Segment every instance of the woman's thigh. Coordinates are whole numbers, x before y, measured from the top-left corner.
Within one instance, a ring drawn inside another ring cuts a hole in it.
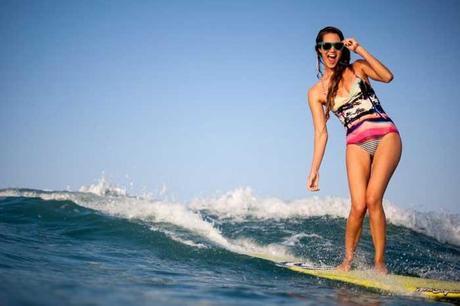
[[[365,209],[366,205],[365,201],[366,197],[366,190],[368,183],[370,175],[371,167],[371,159],[369,154],[356,144],[348,144],[346,150],[346,158],[347,174],[348,182],[352,204],[352,208],[359,209]]]
[[[373,159],[370,178],[367,188],[367,194],[366,196],[367,202],[372,203],[380,201],[382,199],[390,179],[396,168],[401,157],[402,149],[402,144],[401,139],[398,133],[389,133],[382,138],[378,146]]]

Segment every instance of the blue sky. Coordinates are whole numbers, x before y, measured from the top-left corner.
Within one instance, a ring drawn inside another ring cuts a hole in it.
[[[322,167],[319,193],[308,193],[304,187],[312,156],[313,136],[311,118],[306,99],[306,91],[316,81],[314,43],[317,31],[328,24],[341,28],[346,37],[354,37],[369,51],[391,69],[395,77],[390,84],[372,82],[384,108],[400,129],[403,141],[403,157],[386,193],[386,199],[402,207],[460,212],[457,190],[460,180],[458,129],[460,109],[458,98],[460,30],[460,2],[455,0],[429,1],[177,1],[2,1],[0,7],[0,127],[4,135],[0,155],[0,188],[17,187],[48,189],[75,189],[95,182],[104,172],[111,182],[127,186],[132,193],[157,190],[164,184],[176,198],[186,201],[198,196],[212,195],[242,186],[250,186],[256,195],[277,197],[288,200],[316,195],[348,197],[344,158],[345,148],[345,131],[334,116],[329,122],[329,141]]]

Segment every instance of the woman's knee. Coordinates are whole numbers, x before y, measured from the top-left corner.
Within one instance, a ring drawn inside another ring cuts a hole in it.
[[[382,204],[382,197],[378,194],[374,192],[370,191],[369,190],[366,194],[366,205],[370,212],[377,209],[380,209]]]
[[[356,204],[352,205],[351,211],[350,214],[351,217],[362,219],[365,215],[367,210],[366,204],[364,202],[361,204]]]

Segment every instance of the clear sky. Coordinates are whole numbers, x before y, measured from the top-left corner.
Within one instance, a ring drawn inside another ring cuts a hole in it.
[[[132,193],[153,192],[164,184],[176,198],[186,201],[198,196],[212,195],[249,185],[257,196],[273,196],[288,200],[316,195],[348,197],[344,158],[345,148],[345,131],[334,115],[329,122],[329,141],[320,176],[320,193],[306,192],[305,183],[311,161],[313,141],[312,122],[306,99],[306,91],[316,80],[316,59],[313,47],[317,32],[324,26],[333,25],[341,28],[346,37],[354,37],[394,73],[395,79],[389,84],[372,82],[384,108],[399,127],[403,141],[403,157],[386,193],[386,199],[399,206],[427,210],[442,210],[459,213],[458,190],[460,185],[459,146],[460,105],[459,96],[460,0],[370,1],[8,1],[0,0],[0,128],[2,132],[2,148],[0,152],[0,188],[13,187],[78,190],[80,186],[93,183],[104,173],[111,182],[127,186]]]

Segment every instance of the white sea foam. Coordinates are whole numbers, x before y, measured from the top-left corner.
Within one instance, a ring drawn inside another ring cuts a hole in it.
[[[165,234],[173,240],[189,246],[200,248],[207,248],[208,246],[202,243],[198,243],[193,241],[189,239],[186,239],[182,237],[179,237],[176,232],[175,234],[173,231],[171,231],[154,226],[151,226],[150,228],[151,230],[161,232]]]
[[[303,199],[287,202],[277,198],[256,198],[253,194],[251,188],[245,187],[228,192],[219,197],[199,198],[192,200],[189,207],[195,210],[204,210],[216,215],[221,218],[232,218],[236,220],[243,220],[249,217],[259,219],[285,219],[295,217],[308,217],[329,215],[336,217],[346,217],[348,213],[349,207],[348,201],[341,198],[333,197],[327,197],[323,199],[316,197]]]
[[[346,218],[349,212],[350,206],[350,200],[336,197],[328,197],[322,198],[316,197],[287,201],[275,198],[256,198],[249,187],[237,189],[226,193],[219,197],[201,198],[194,199],[189,205],[192,209],[200,211],[206,211],[215,215],[221,218],[230,218],[236,221],[241,221],[248,218],[265,219],[273,219],[304,218],[328,215],[334,217]],[[453,214],[434,212],[420,212],[408,209],[404,209],[396,206],[388,201],[384,200],[384,207],[387,220],[392,224],[405,227],[434,238],[441,242],[447,242],[456,245],[460,245],[460,216],[457,214]]]
[[[127,190],[121,187],[115,186],[108,182],[106,178],[103,176],[98,182],[89,186],[83,186],[80,188],[80,192],[92,193],[101,196],[109,195],[116,196],[127,196]]]
[[[297,233],[299,234],[295,234],[284,239],[282,243],[283,245],[292,246],[299,244],[302,238],[314,238],[319,239],[321,240],[323,244],[329,242],[325,241],[323,237],[317,234],[313,233]]]
[[[287,201],[275,198],[258,198],[254,196],[250,188],[240,188],[226,193],[219,197],[197,198],[186,204],[174,202],[123,196],[123,192],[104,182],[98,182],[99,186],[88,187],[79,189],[86,192],[49,192],[29,190],[16,190],[12,189],[0,191],[0,196],[15,196],[40,197],[46,200],[70,200],[82,206],[125,218],[133,218],[146,221],[170,223],[188,230],[232,251],[244,254],[259,253],[279,259],[292,256],[283,245],[261,246],[254,242],[228,239],[211,223],[204,220],[199,213],[205,211],[211,213],[221,219],[230,219],[237,222],[252,218],[264,220],[273,219],[305,218],[328,215],[334,217],[346,218],[349,210],[349,199],[334,197],[321,198],[317,197]],[[434,238],[441,242],[445,242],[460,246],[460,216],[456,214],[440,213],[436,212],[424,213],[408,209],[402,209],[384,200],[384,205],[387,219],[392,224],[405,227]]]
[[[155,224],[162,223],[167,223],[180,227],[200,236],[217,245],[233,252],[246,255],[268,259],[276,262],[289,261],[306,261],[305,259],[294,257],[285,246],[275,244],[261,245],[253,241],[246,239],[229,239],[223,236],[219,229],[215,228],[212,223],[205,221],[200,214],[200,213],[192,210],[185,205],[178,203],[163,201],[157,201],[149,199],[141,199],[133,197],[115,196],[109,195],[101,190],[105,196],[100,196],[95,193],[84,193],[80,192],[76,193],[66,192],[49,192],[26,190],[1,190],[0,196],[10,196],[39,197],[46,200],[70,200],[81,206],[99,211],[110,215],[128,219],[134,219]],[[190,246],[194,246],[195,242],[173,235],[172,239]]]

